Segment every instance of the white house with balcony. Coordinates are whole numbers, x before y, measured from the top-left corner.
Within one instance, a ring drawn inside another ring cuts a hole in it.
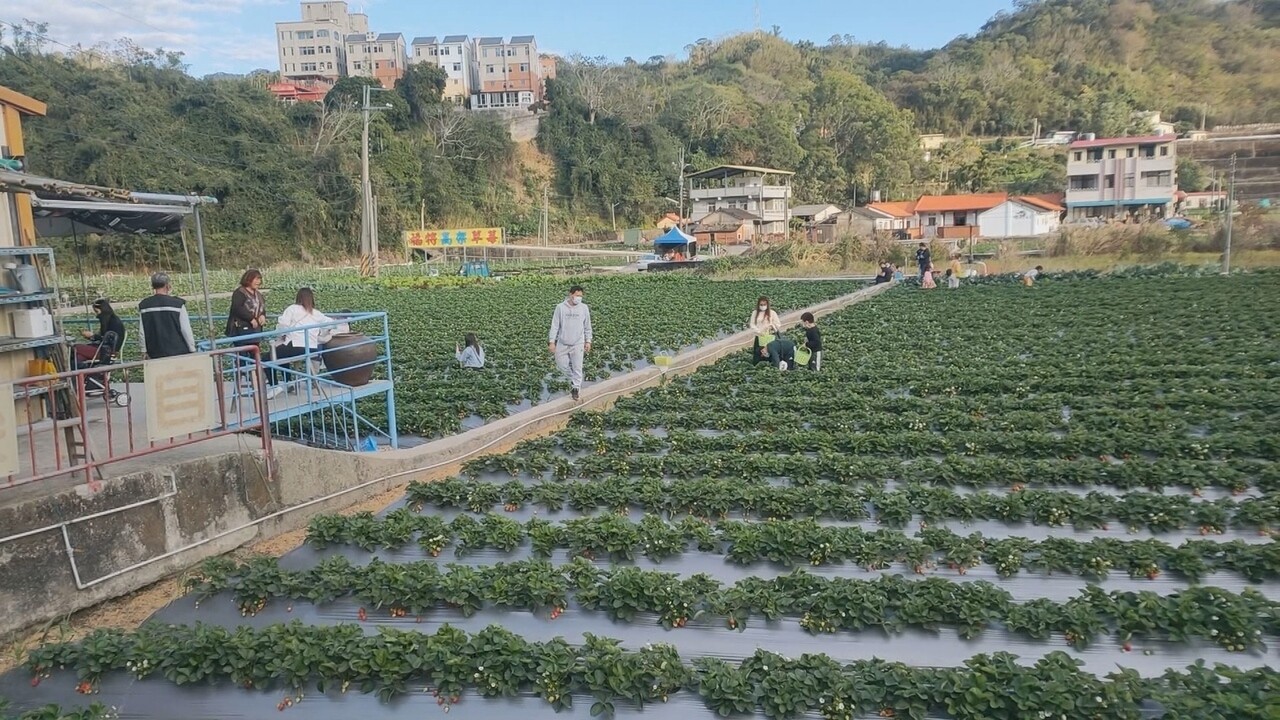
[[[1170,215],[1177,196],[1176,175],[1176,135],[1150,135],[1150,136],[1096,139],[1087,137],[1072,143],[1068,148],[1066,205],[1068,222],[1092,219],[1133,218],[1162,218]]]
[[[701,218],[719,210],[738,209],[757,216],[755,234],[785,236],[791,216],[790,203],[792,195],[791,179],[795,172],[760,167],[729,165],[723,165],[686,176],[692,207],[690,218]]]

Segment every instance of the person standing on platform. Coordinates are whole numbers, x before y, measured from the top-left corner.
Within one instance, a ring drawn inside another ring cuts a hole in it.
[[[574,284],[565,301],[557,305],[553,313],[549,334],[549,349],[560,372],[570,380],[572,400],[579,401],[583,377],[583,355],[591,351],[593,336],[590,310],[583,300],[583,287]]]
[[[196,347],[185,300],[172,294],[169,276],[161,271],[152,275],[151,282],[154,294],[139,302],[138,307],[140,322],[140,343],[144,353],[144,359],[157,359],[195,353]]]

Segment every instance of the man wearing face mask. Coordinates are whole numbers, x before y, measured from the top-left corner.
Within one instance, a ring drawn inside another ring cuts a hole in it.
[[[590,311],[583,301],[583,287],[576,285],[571,288],[566,300],[557,306],[553,314],[549,335],[549,350],[554,357],[557,367],[571,382],[571,395],[576,402],[579,398],[583,379],[583,357],[585,352],[590,352],[593,336]]]

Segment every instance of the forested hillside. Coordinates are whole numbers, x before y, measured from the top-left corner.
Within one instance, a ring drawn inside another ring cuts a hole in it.
[[[394,109],[373,121],[373,170],[384,238],[427,217],[429,223],[500,224],[519,234],[535,231],[544,185],[550,182],[553,232],[604,227],[614,205],[621,223],[639,223],[666,209],[678,192],[681,153],[693,169],[724,161],[795,168],[798,200],[849,203],[877,189],[893,198],[943,190],[1035,192],[1062,188],[1061,156],[1016,148],[1037,127],[1113,134],[1131,131],[1133,110],[1158,110],[1186,127],[1280,120],[1280,3],[1270,0],[1021,0],[1013,12],[997,16],[972,37],[961,37],[941,49],[916,51],[837,34],[824,44],[784,41],[785,28],[692,43],[681,58],[565,58],[549,87],[537,151],[511,143],[501,123],[481,114],[452,112],[438,102],[437,78],[414,72],[397,90]],[[179,53],[144,52],[125,44],[110,57],[89,62],[46,38],[40,28],[3,28],[0,83],[48,101],[51,117],[27,123],[32,170],[87,182],[217,195],[224,205],[209,218],[216,247],[229,259],[242,257],[246,241],[266,259],[335,255],[353,252],[358,224],[358,122],[342,102],[360,91],[352,80],[325,106],[283,106],[264,91],[262,78],[201,80],[185,75]],[[965,138],[924,159],[917,136],[924,131]],[[140,243],[110,244],[104,258],[123,262]]]

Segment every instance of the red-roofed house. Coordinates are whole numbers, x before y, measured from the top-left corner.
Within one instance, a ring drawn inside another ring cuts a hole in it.
[[[978,219],[978,236],[986,238],[1007,238],[1040,236],[1050,234],[1059,228],[1064,210],[1062,206],[1034,196],[1017,196],[1008,198],[1003,202],[979,214]]]
[[[885,217],[884,221],[877,220],[874,226],[874,230],[895,232],[900,231],[906,232],[909,238],[919,238],[919,220],[915,213],[915,201],[900,201],[898,202],[876,202],[870,203],[864,208]]]
[[[916,201],[914,209],[924,238],[958,239],[979,236],[978,215],[995,207],[1006,201],[1009,196],[1005,193],[985,193],[956,195],[922,196]]]

